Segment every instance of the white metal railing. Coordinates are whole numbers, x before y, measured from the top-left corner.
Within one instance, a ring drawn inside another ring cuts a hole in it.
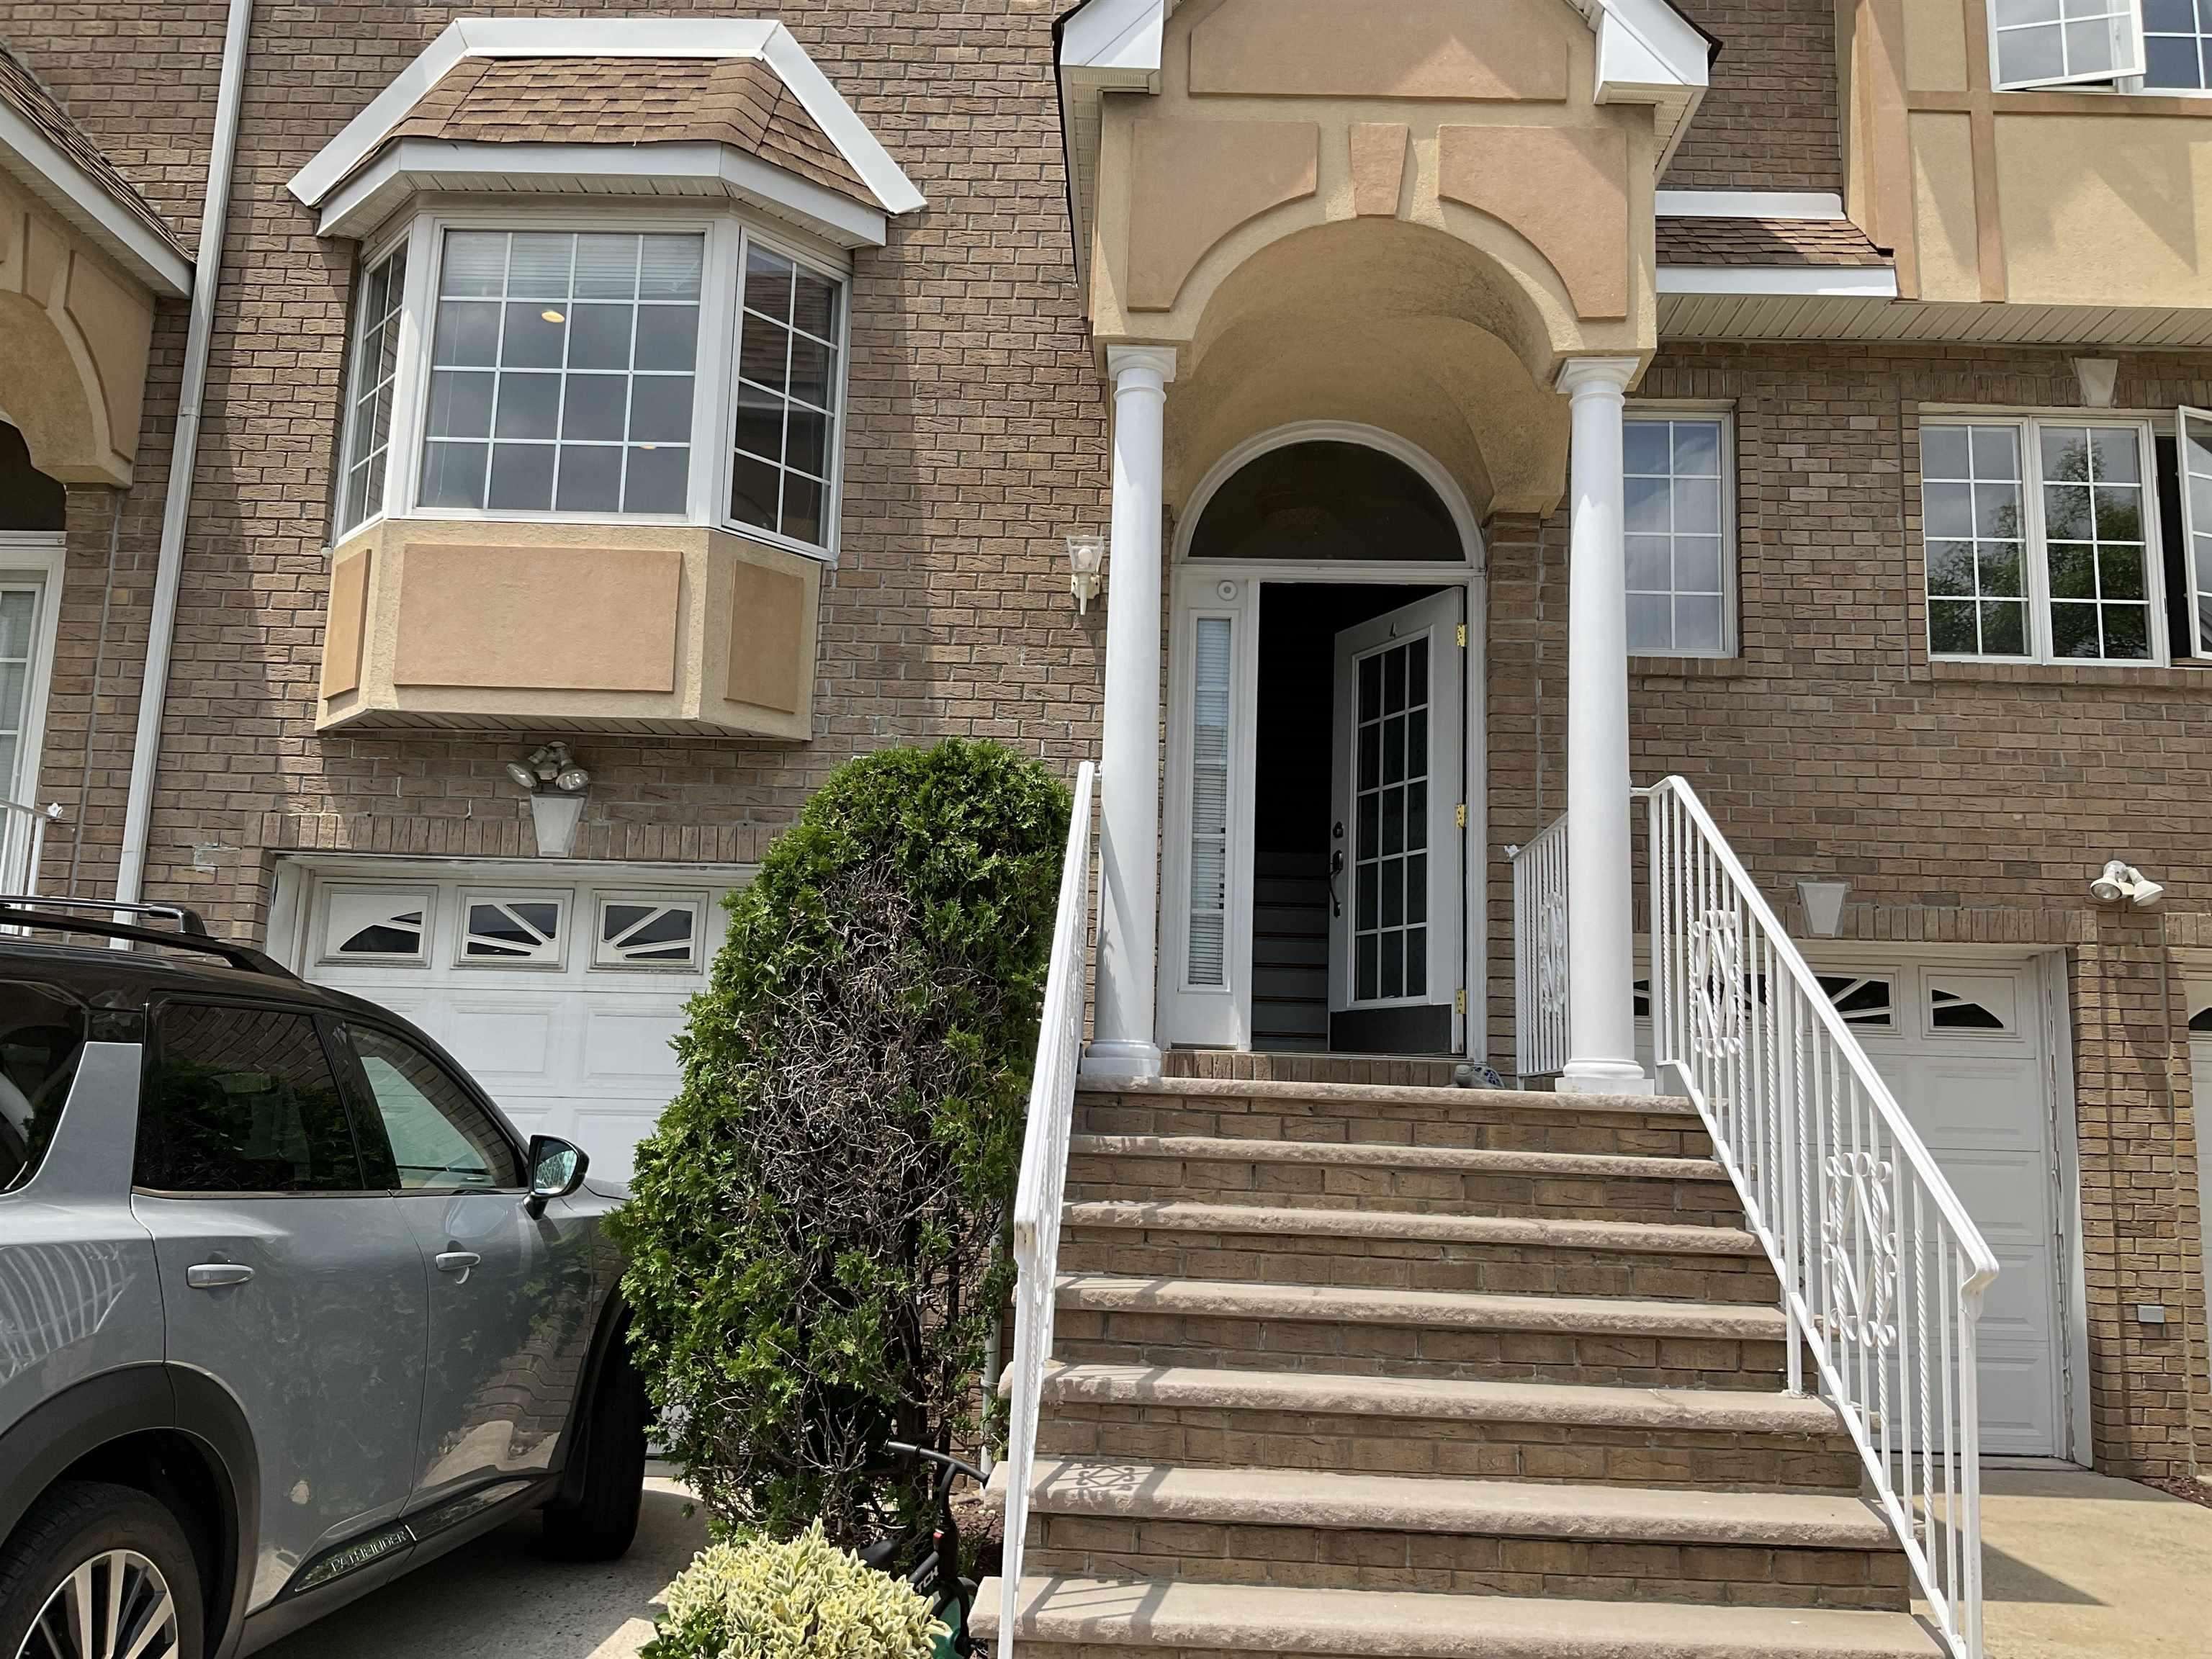
[[[1516,933],[1516,1072],[1522,1079],[1554,1074],[1563,1070],[1568,1058],[1567,978],[1567,817],[1563,814],[1525,845],[1507,849],[1513,866]]]
[[[1007,1452],[999,1659],[1012,1659],[1044,1368],[1050,1358],[1056,1289],[1058,1243],[1087,992],[1091,888],[1091,838],[1097,769],[1087,761],[1079,768],[1043,1001],[1014,1218],[1016,1326]]]
[[[36,890],[44,839],[48,823],[59,820],[63,811],[58,803],[42,808],[0,799],[0,894],[33,896]]]
[[[1984,1295],[1999,1271],[1996,1258],[1884,1081],[1689,784],[1672,776],[1646,790],[1650,915],[1650,1000],[1655,1061],[1695,1104],[1783,1286],[1789,1388],[1802,1390],[1804,1354],[1811,1352],[1820,1394],[1837,1407],[1948,1650],[1960,1659],[1983,1659],[1977,1330]],[[1516,866],[1516,902],[1548,891]],[[1521,950],[1544,938],[1529,919],[1516,916]],[[1522,963],[1520,983],[1540,987],[1533,964]]]

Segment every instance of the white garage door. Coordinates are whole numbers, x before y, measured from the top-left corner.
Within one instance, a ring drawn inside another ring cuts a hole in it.
[[[2052,1145],[2050,1088],[2035,970],[2031,965],[1973,963],[1857,968],[1822,975],[1830,992],[1999,1260],[2001,1276],[1984,1302],[1979,1332],[1982,1444],[1987,1453],[2052,1456],[2063,1451],[2063,1322],[2060,1315],[2057,1159]]]
[[[307,976],[389,1006],[429,1033],[465,1066],[523,1133],[558,1133],[584,1147],[596,1172],[626,1179],[636,1141],[649,1130],[678,1086],[678,1069],[669,1042],[682,1027],[686,1000],[701,988],[725,921],[719,902],[729,884],[653,884],[626,872],[598,879],[518,862],[410,876],[315,874],[307,896],[302,970]]]
[[[1998,1257],[2001,1277],[1985,1301],[1979,1331],[1982,1444],[1987,1454],[2063,1455],[2065,1387],[2058,1270],[2058,1162],[2052,1146],[2049,1076],[2034,967],[2027,962],[1913,963],[1858,958],[1817,964],[1822,982]]]

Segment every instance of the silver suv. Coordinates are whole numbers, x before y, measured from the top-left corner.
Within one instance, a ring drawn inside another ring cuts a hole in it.
[[[524,1510],[542,1510],[546,1547],[582,1559],[620,1555],[635,1534],[644,1468],[646,1405],[624,1340],[619,1259],[601,1224],[623,1194],[586,1180],[582,1152],[550,1136],[523,1140],[461,1068],[410,1024],[368,1002],[305,984],[255,950],[210,939],[190,912],[149,908],[125,924],[51,901],[0,900],[0,1659],[222,1659],[252,1651]]]

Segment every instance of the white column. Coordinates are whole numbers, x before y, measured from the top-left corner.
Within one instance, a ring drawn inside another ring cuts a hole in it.
[[[1626,598],[1623,531],[1623,410],[1625,390],[1639,366],[1634,359],[1576,359],[1563,365],[1557,384],[1571,398],[1572,512],[1570,578],[1567,757],[1570,1053],[1559,1089],[1578,1092],[1650,1092],[1653,1085],[1636,1059],[1632,1001],[1634,964]]]
[[[1162,499],[1164,386],[1176,374],[1175,352],[1161,347],[1113,346],[1107,350],[1115,398],[1107,630],[1101,776],[1101,901],[1094,1036],[1082,1069],[1093,1076],[1145,1079],[1159,1075],[1162,1058],[1154,1041],[1158,866],[1162,633]]]

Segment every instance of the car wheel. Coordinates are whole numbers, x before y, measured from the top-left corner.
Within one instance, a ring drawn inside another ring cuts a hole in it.
[[[26,1515],[0,1564],[0,1655],[9,1659],[202,1659],[204,1635],[198,1567],[183,1529],[167,1509],[136,1488],[100,1482],[73,1482],[55,1488]]]
[[[640,1512],[646,1458],[647,1403],[642,1378],[631,1361],[626,1337],[618,1334],[602,1361],[603,1370],[591,1398],[588,1419],[579,1425],[582,1479],[573,1500],[556,1499],[544,1510],[544,1544],[548,1553],[571,1560],[607,1560],[623,1555],[635,1537]]]

